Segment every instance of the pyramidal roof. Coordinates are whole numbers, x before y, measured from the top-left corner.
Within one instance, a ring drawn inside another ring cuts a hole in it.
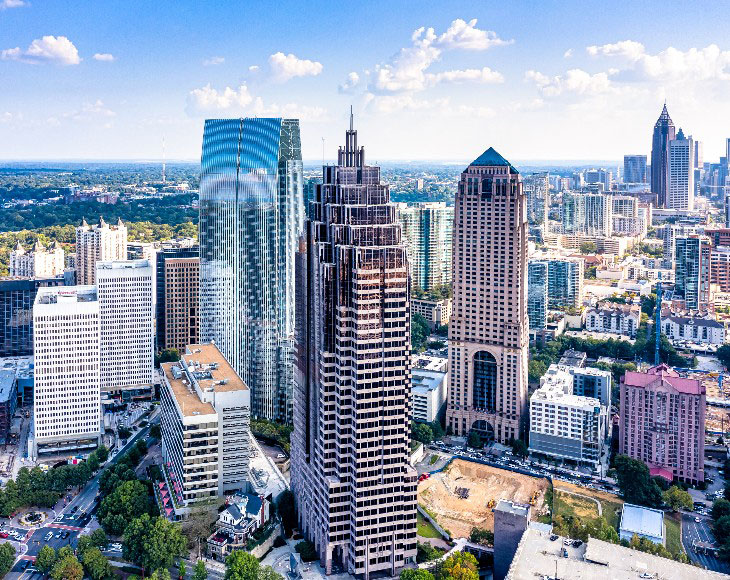
[[[474,166],[500,166],[509,167],[511,173],[518,173],[516,169],[502,156],[492,147],[490,147],[469,165]]]
[[[661,126],[663,124],[673,125],[673,121],[669,115],[666,104],[665,102],[661,113],[656,123],[657,126]]]

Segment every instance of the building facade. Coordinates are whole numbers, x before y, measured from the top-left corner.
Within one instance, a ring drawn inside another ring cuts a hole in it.
[[[177,350],[182,353],[188,344],[197,344],[199,340],[199,283],[200,261],[199,256],[190,258],[165,258],[164,263],[164,291],[165,299],[164,348]]]
[[[412,314],[418,313],[426,319],[433,330],[438,326],[447,325],[450,321],[452,310],[452,301],[449,297],[441,300],[415,299],[414,297],[411,301],[411,308]]]
[[[546,328],[548,319],[548,293],[549,265],[547,260],[530,260],[528,263],[528,302],[527,306],[529,323],[529,328],[537,330]]]
[[[60,245],[54,241],[47,248],[39,242],[35,243],[32,249],[28,251],[18,242],[9,257],[9,273],[10,277],[31,278],[51,278],[62,276],[64,272],[65,262],[64,252]]]
[[[669,142],[669,175],[668,186],[667,207],[673,209],[694,210],[695,185],[694,180],[694,143],[692,136],[686,137],[680,127],[677,137]]]
[[[617,304],[608,302],[604,302],[586,310],[585,319],[585,329],[591,332],[618,334],[634,338],[640,324],[641,310],[638,305]]]
[[[730,292],[730,246],[713,246],[711,250],[710,259],[710,272],[711,284],[718,286],[720,291],[725,292]]]
[[[86,449],[96,447],[101,439],[100,315],[96,288],[91,286],[42,288],[38,290],[33,310],[34,354],[34,376],[32,456],[46,452],[59,453],[73,449]]]
[[[397,216],[402,226],[404,239],[408,243],[409,259],[411,266],[411,278],[414,285],[426,291],[440,285],[447,285],[451,283],[452,239],[454,208],[448,206],[443,202],[431,202],[412,204],[397,204]]]
[[[675,238],[675,259],[674,264],[675,276],[674,299],[683,300],[686,310],[698,310],[706,308],[710,301],[711,259],[711,246],[709,238],[702,236],[692,236]]]
[[[313,542],[328,575],[338,563],[349,574],[366,578],[375,573],[394,575],[416,556],[416,473],[410,465],[411,365],[408,250],[386,185],[380,181],[380,167],[367,165],[351,120],[345,147],[338,150],[338,164],[323,166],[323,183],[318,187],[297,258],[297,364],[291,483],[299,511],[299,526],[307,539]]]
[[[154,363],[154,269],[149,260],[97,261],[96,266],[96,280],[100,315],[101,385],[104,393],[124,400],[150,397],[153,383]]]
[[[623,377],[620,388],[620,422],[619,453],[641,460],[650,468],[651,474],[696,484],[704,481],[704,462],[706,399],[705,388],[699,380],[683,378],[664,364],[649,369],[646,373],[629,371]]]
[[[292,368],[294,321],[294,256],[303,220],[302,168],[299,120],[272,118],[245,118],[241,119],[208,119],[205,124],[201,162],[200,205],[200,332],[202,342],[214,341],[251,391],[254,416],[291,423],[292,417]]]
[[[581,193],[565,192],[563,196],[562,215],[563,233],[570,234],[584,234],[590,236],[600,236],[609,237],[612,233],[613,213],[612,196],[601,193]]]
[[[652,138],[651,165],[651,192],[657,195],[658,203],[659,207],[667,207],[668,195],[669,173],[669,147],[670,141],[674,140],[676,136],[675,126],[667,111],[666,102],[662,111],[654,126]]]
[[[412,402],[413,406],[412,419],[415,421],[431,423],[437,420],[442,407],[445,403],[448,383],[448,373],[414,367],[412,371]]]
[[[544,229],[547,226],[550,204],[549,181],[550,177],[548,172],[537,172],[529,175],[524,178],[523,186],[526,196],[528,224],[532,226],[538,226]]]
[[[522,436],[527,418],[528,295],[527,274],[527,226],[525,200],[519,173],[491,147],[469,165],[461,175],[455,202],[453,306],[449,334],[449,356],[450,382],[447,406],[447,424],[455,435],[465,435],[474,430],[486,439],[493,438],[502,443]]]
[[[98,224],[91,226],[84,220],[76,229],[76,254],[75,258],[76,276],[76,282],[80,285],[92,285],[96,282],[95,278],[97,261],[127,260],[127,229],[120,218],[116,226],[109,226],[101,217]]]
[[[715,320],[714,316],[686,316],[663,312],[661,318],[661,325],[662,331],[670,340],[677,341],[685,341],[698,344],[722,345],[725,341],[725,327],[723,323]]]
[[[643,183],[647,183],[647,155],[624,155],[624,175],[623,179],[624,183],[630,183],[634,184]]]

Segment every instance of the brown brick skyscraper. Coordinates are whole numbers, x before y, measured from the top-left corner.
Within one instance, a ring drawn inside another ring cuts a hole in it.
[[[447,425],[456,435],[467,435],[473,430],[485,438],[492,438],[504,443],[511,438],[521,437],[527,415],[528,320],[527,315],[527,232],[526,203],[519,174],[502,156],[490,147],[462,173],[455,202],[455,217],[453,235],[453,309],[449,332],[450,385],[448,398]]]

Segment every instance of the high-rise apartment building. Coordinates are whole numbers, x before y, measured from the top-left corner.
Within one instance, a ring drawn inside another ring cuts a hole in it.
[[[250,426],[250,391],[219,351],[214,344],[191,344],[184,349],[179,362],[162,364],[163,378],[161,390],[161,422],[163,469],[167,472],[163,489],[176,497],[165,509],[167,515],[182,518],[189,514],[194,503],[223,495],[227,492],[245,490],[249,479],[249,461],[251,441]]]
[[[104,393],[119,397],[125,400],[150,397],[153,381],[154,357],[154,268],[148,260],[97,261],[96,266],[96,279],[100,319],[101,386]]]
[[[530,260],[528,263],[528,305],[527,305],[529,324],[529,328],[537,330],[546,328],[548,320],[548,290],[549,266],[547,260]]]
[[[528,333],[527,298],[527,236],[526,203],[519,174],[513,166],[493,149],[489,148],[465,169],[461,176],[455,200],[453,307],[449,333],[450,383],[447,412],[447,424],[456,435],[463,435],[473,431],[486,438],[492,438],[504,443],[523,434],[526,426]]]
[[[659,207],[667,207],[668,200],[669,178],[669,166],[670,142],[675,139],[675,125],[670,117],[665,103],[662,111],[654,127],[652,139],[651,166],[651,192],[657,195]]]
[[[213,341],[251,391],[253,416],[291,422],[292,367],[294,323],[294,256],[303,221],[302,171],[299,120],[274,118],[244,118],[240,119],[208,119],[205,124],[201,162],[200,203],[200,332],[203,343]]]
[[[529,260],[528,267],[528,312],[530,319],[530,328],[536,329],[545,328],[547,321],[547,309],[554,309],[578,308],[582,304],[584,264],[583,259],[559,258],[537,258]]]
[[[109,226],[101,217],[99,223],[90,227],[85,219],[76,229],[76,282],[80,285],[91,285],[95,284],[96,261],[127,260],[127,229],[120,218],[116,226]]]
[[[529,225],[546,226],[548,219],[548,215],[550,203],[549,186],[549,181],[550,177],[548,172],[537,172],[525,177],[523,183],[523,187],[527,201],[527,217]]]
[[[375,574],[393,575],[416,556],[416,473],[410,465],[411,366],[408,253],[387,184],[381,183],[380,167],[367,165],[351,120],[344,148],[339,148],[337,165],[323,166],[323,183],[317,186],[312,217],[308,219],[297,257],[297,342],[294,427],[292,442],[292,488],[297,500],[300,527],[306,538],[313,542],[328,575],[338,563],[348,573],[366,579]]]
[[[628,184],[641,183],[647,183],[647,155],[624,155],[624,176],[623,181]]]
[[[446,206],[445,202],[430,202],[409,205],[404,203],[397,204],[397,217],[401,224],[404,238],[408,245],[409,259],[412,283],[422,289],[427,291],[438,285],[451,284],[452,235],[453,223],[453,207]]]
[[[675,278],[674,298],[684,300],[685,308],[689,310],[698,310],[707,306],[710,301],[710,293],[711,243],[709,238],[705,236],[676,237],[675,244],[675,262],[674,266]]]
[[[612,172],[604,168],[592,168],[584,171],[584,183],[586,186],[596,184],[602,184],[604,192],[610,191],[613,178]]]
[[[699,380],[682,378],[673,370],[663,364],[644,372],[628,371],[623,378],[620,387],[620,424],[619,452],[646,463],[652,475],[658,475],[670,480],[677,479],[694,484],[704,482],[704,457],[706,398],[705,388]]]
[[[691,136],[685,137],[681,127],[675,139],[669,142],[669,173],[667,207],[673,209],[693,210],[695,190],[694,177],[694,142]]]
[[[11,277],[34,278],[51,278],[63,275],[65,262],[63,249],[55,240],[47,248],[37,241],[29,252],[18,242],[9,257],[9,273]]]
[[[182,353],[187,345],[199,343],[199,282],[200,260],[197,256],[192,258],[168,258],[164,260],[165,286],[165,327],[164,348],[177,350]]]
[[[59,453],[72,449],[96,447],[101,439],[100,354],[100,319],[96,288],[92,286],[39,288],[33,309],[34,355],[34,408],[32,456],[47,452]]]
[[[564,192],[563,197],[562,214],[563,232],[567,234],[574,234],[579,233],[591,236],[600,236],[609,237],[612,233],[613,204],[611,195],[600,193],[582,193]]]

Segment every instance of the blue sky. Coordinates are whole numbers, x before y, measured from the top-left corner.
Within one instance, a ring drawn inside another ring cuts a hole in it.
[[[242,2],[212,1],[0,0],[0,159],[160,159],[164,136],[168,159],[198,159],[204,118],[253,115],[301,117],[304,159],[321,159],[323,137],[326,157],[331,159],[342,140],[350,104],[354,107],[360,139],[370,160],[401,159],[470,160],[490,145],[515,161],[537,160],[620,159],[624,153],[649,153],[651,129],[665,98],[675,123],[704,144],[705,158],[713,162],[723,153],[724,139],[730,136],[730,47],[727,2],[697,2],[690,7],[677,2],[442,2]]]

